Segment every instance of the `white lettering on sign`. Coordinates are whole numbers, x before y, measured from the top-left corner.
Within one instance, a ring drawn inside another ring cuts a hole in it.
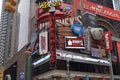
[[[81,43],[79,44],[83,45],[83,41],[81,40],[72,40],[73,43]]]
[[[84,41],[83,37],[78,38],[74,36],[75,37],[71,36],[65,36],[65,48],[78,49],[84,49],[85,48],[84,45]]]
[[[87,2],[89,1],[85,2],[84,9],[85,7],[85,11],[86,10],[93,13],[106,17],[112,19],[120,21],[120,16],[119,12],[109,8],[96,4],[95,4],[91,2]]]
[[[55,21],[59,24],[60,22],[60,26],[61,24],[65,26],[69,26],[73,24],[75,21],[80,23],[82,26],[81,16],[80,15],[76,17],[67,18],[63,19],[58,19]],[[49,26],[50,21],[49,23],[49,21],[45,22],[40,23],[39,27],[40,25],[40,27]],[[58,26],[59,26],[59,25],[58,24]]]
[[[56,20],[56,22],[62,24],[66,26],[70,26],[71,25],[75,22],[79,22],[82,26],[81,16],[80,15],[76,17],[64,18],[66,19],[60,19]]]

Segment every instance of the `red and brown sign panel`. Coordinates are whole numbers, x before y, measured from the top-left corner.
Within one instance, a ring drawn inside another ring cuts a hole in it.
[[[71,36],[66,36],[65,39],[65,48],[72,49],[84,49],[85,48],[84,45],[84,41],[83,37],[79,37]]]
[[[104,32],[104,37],[105,49],[108,50],[112,50],[113,48],[112,43],[112,39],[110,31],[106,31],[108,32]]]

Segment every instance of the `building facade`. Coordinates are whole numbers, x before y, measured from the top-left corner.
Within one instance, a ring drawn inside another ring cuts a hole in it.
[[[120,5],[119,7],[120,1],[120,0],[112,0],[113,4],[114,10],[116,10],[120,11]]]
[[[71,0],[55,1],[54,0],[52,4],[50,1],[44,0],[44,2],[37,0],[36,1],[37,5],[38,4],[39,8],[37,9],[36,16],[37,22],[36,26],[38,31],[35,32],[39,35],[37,35],[37,39],[34,39],[35,43],[34,46],[35,47],[30,50],[33,54],[32,57],[32,62],[33,68],[32,66],[33,78],[36,80],[51,80],[55,79],[62,80],[67,80],[68,78],[73,80],[77,80],[82,79],[80,80],[85,80],[85,78],[88,75],[91,80],[98,79],[102,79],[106,78],[106,80],[110,80],[111,73],[110,69],[111,67],[111,63],[107,60],[109,59],[108,50],[106,50],[105,44],[107,44],[103,41],[107,38],[97,39],[99,40],[95,39],[98,37],[93,36],[91,31],[91,35],[88,36],[87,32],[87,29],[85,34],[87,36],[86,38],[88,40],[84,42],[83,33],[82,27],[80,26],[84,26],[86,29],[93,28],[102,28],[105,36],[107,31],[110,31],[112,35],[112,43],[110,44],[113,44],[114,48],[109,48],[112,56],[112,66],[114,77],[116,80],[120,78],[119,65],[120,58],[118,44],[119,46],[119,35],[120,37],[118,25],[119,26],[119,22],[120,20],[118,12],[113,10],[113,9],[99,5],[90,1],[85,0],[84,5],[84,12],[88,12],[94,16],[84,15],[86,16],[81,16],[80,7],[80,1]],[[52,11],[49,5],[54,5],[56,10],[55,11],[57,12],[54,12],[54,7],[52,7]],[[111,11],[112,15],[108,13]],[[75,26],[79,26],[80,27],[75,27]],[[91,41],[90,43],[89,45],[89,41]]]
[[[19,27],[18,31],[19,35],[18,40],[18,47],[17,51],[18,51],[27,44],[29,43],[29,39],[30,25],[30,0],[20,0],[18,8],[18,12],[20,16],[18,23],[19,21]]]
[[[112,10],[103,6],[98,6],[97,4],[89,2],[84,2],[85,6],[84,12],[85,11],[93,15],[93,17],[91,16],[86,15],[82,18],[80,11],[80,5],[75,5],[73,4],[80,3],[79,0],[75,2],[73,1],[75,0],[58,0],[53,3],[50,2],[50,0],[42,0],[36,0],[36,2],[39,7],[39,8],[36,9],[36,6],[33,2],[29,5],[33,5],[31,9],[31,10],[30,24],[33,30],[29,31],[32,33],[32,37],[29,45],[18,52],[18,55],[14,56],[14,58],[9,61],[7,65],[5,65],[4,77],[4,79],[8,73],[13,78],[11,79],[22,80],[69,80],[67,79],[76,80],[84,80],[90,78],[88,79],[95,80],[101,80],[101,79],[105,80],[110,80],[111,77],[110,66],[109,58],[107,49],[111,48],[110,49],[110,51],[112,55],[112,64],[113,72],[115,80],[119,80],[120,78],[120,55],[119,36],[120,38],[119,21],[120,21],[118,12]],[[88,26],[95,28],[102,28],[104,32],[110,31],[112,35],[112,46],[114,46],[112,50],[110,45],[106,46],[104,40],[107,40],[107,38],[103,38],[98,40],[96,40],[97,35],[96,37],[91,34],[92,35],[87,35],[88,30],[87,29],[86,31],[87,39],[91,41],[91,42],[90,46],[87,46],[89,42],[84,43],[83,32],[83,25],[89,30]],[[55,11],[57,12],[54,12],[54,8],[53,6],[51,11],[48,7],[53,4],[55,7]],[[30,53],[31,55],[29,56],[24,53]],[[99,10],[98,11],[98,7],[102,9],[104,11]],[[110,11],[113,11],[112,15],[109,14]],[[48,1],[48,5],[46,5],[45,1],[47,2]],[[31,11],[34,10],[35,12],[35,8],[37,13]],[[36,19],[36,21],[34,24],[34,19]],[[102,11],[106,15],[101,15],[103,14]],[[91,8],[91,6],[96,9]],[[13,71],[15,73],[10,73]],[[104,12],[107,11],[107,13]],[[33,15],[36,14],[36,16]]]
[[[17,8],[16,1],[13,2],[14,4],[12,8],[10,8],[11,10],[7,9],[8,6],[6,2],[8,2],[6,0],[2,0],[2,4],[1,19],[0,34],[1,35],[0,40],[0,52],[1,56],[0,59],[1,57],[0,61],[1,59],[0,65],[2,65],[2,64],[7,62],[10,58],[12,58],[15,52],[16,46],[16,42],[17,36],[16,38],[17,34],[16,20],[16,16],[17,12],[16,14],[15,9]],[[14,11],[11,11],[12,9]],[[8,3],[10,3],[9,1]],[[11,7],[10,5],[9,7]]]

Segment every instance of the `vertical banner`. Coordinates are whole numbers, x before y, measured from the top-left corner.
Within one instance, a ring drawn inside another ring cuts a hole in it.
[[[112,50],[113,48],[112,43],[112,39],[110,31],[106,31],[105,33],[104,31],[104,37],[105,49],[108,50]]]
[[[40,55],[45,54],[48,52],[48,34],[46,30],[45,32],[41,32],[39,35],[39,53]]]
[[[50,33],[49,37],[50,41],[49,42],[50,46],[49,44],[50,50],[50,52],[51,56],[50,58],[51,66],[55,67],[54,66],[56,65],[54,65],[56,62],[56,47],[55,42],[56,44],[55,39],[56,35],[55,28],[55,18],[54,14],[51,14],[50,19],[51,23],[50,21],[50,27],[49,31]]]

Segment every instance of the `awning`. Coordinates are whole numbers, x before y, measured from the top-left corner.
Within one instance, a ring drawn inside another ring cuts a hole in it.
[[[71,52],[62,50],[56,50],[56,58],[62,60],[67,60],[77,62],[85,63],[94,64],[101,65],[110,66],[110,62],[106,59],[102,59],[98,58],[100,59],[90,57],[90,56],[83,54]]]

